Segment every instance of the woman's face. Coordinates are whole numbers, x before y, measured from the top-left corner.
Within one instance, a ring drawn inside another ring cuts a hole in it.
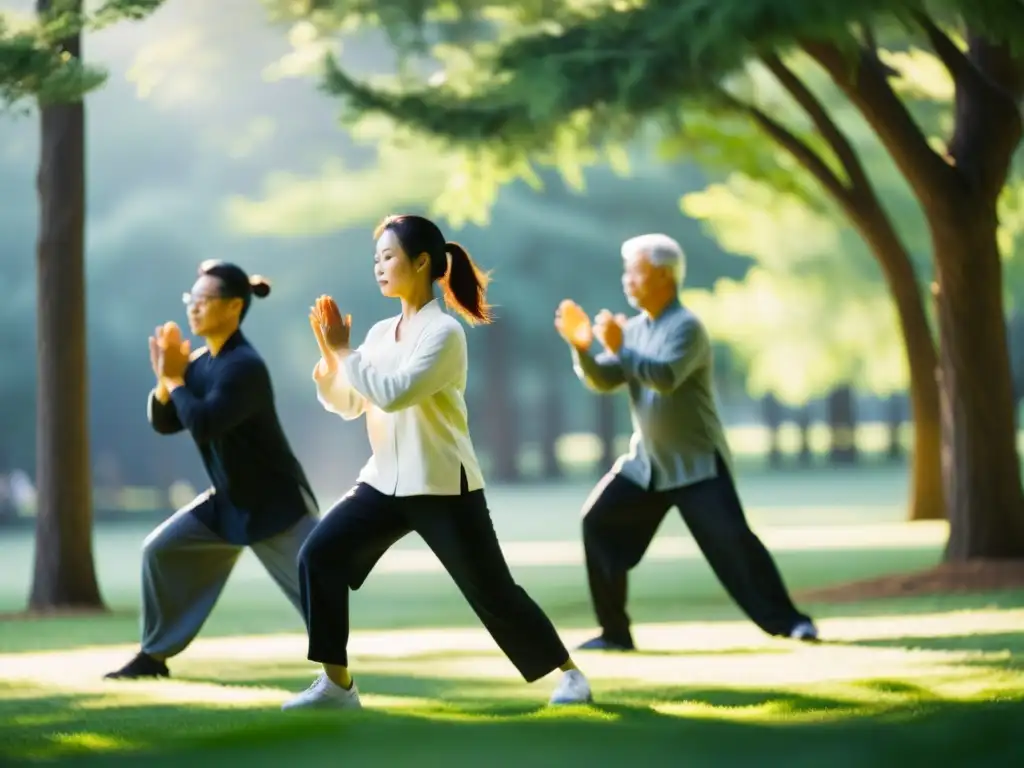
[[[421,254],[414,260],[410,259],[403,249],[397,236],[392,230],[388,229],[382,233],[377,242],[374,258],[375,276],[382,294],[387,297],[400,298],[412,296],[419,283],[429,277],[429,259],[426,254]]]

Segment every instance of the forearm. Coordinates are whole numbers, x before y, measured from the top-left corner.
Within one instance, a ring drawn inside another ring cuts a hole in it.
[[[602,393],[611,392],[617,389],[625,383],[625,375],[621,367],[614,357],[607,356],[602,360],[596,359],[587,351],[572,346],[572,356],[574,370],[577,376],[587,387],[596,392]]]
[[[351,351],[340,359],[340,366],[348,383],[369,403],[386,412],[393,412],[414,406],[436,393],[465,372],[466,363],[464,338],[450,328],[432,332],[420,341],[412,355],[394,372],[382,370],[365,357],[360,350]]]
[[[270,397],[269,382],[263,369],[244,366],[222,372],[209,390],[201,397],[192,393],[181,378],[166,378],[165,383],[181,423],[197,441],[202,442],[218,439],[249,417]]]
[[[339,367],[329,368],[322,358],[314,368],[313,377],[317,391],[317,399],[326,410],[337,415],[346,420],[354,420],[364,413],[366,406],[366,400],[359,392],[355,390],[347,380]]]
[[[665,360],[654,359],[635,350],[625,346],[618,351],[618,357],[624,376],[646,387],[662,393],[673,391],[677,387],[692,373],[700,359],[698,349],[690,348],[685,354]]]
[[[170,400],[170,394],[158,384],[155,389],[151,391],[147,400],[147,417],[154,430],[160,434],[173,434],[185,429],[178,416],[174,405]]]

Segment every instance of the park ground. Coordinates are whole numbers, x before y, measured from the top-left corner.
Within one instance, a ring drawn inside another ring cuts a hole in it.
[[[109,683],[100,677],[133,654],[137,635],[139,545],[149,526],[126,523],[98,528],[95,543],[102,590],[112,612],[100,617],[30,619],[10,615],[24,606],[33,556],[30,530],[0,530],[0,652],[0,765],[39,761],[90,766],[324,765],[561,766],[578,760],[588,765],[712,766],[886,766],[926,760],[953,766],[1024,766],[1024,588],[965,574],[930,580],[899,578],[852,590],[848,583],[928,569],[940,560],[944,523],[903,523],[905,482],[900,470],[749,473],[741,483],[751,522],[771,549],[799,603],[817,618],[825,642],[812,645],[765,637],[731,605],[675,516],[670,517],[631,582],[631,609],[641,653],[626,655],[580,653],[577,660],[593,681],[595,705],[554,710],[544,706],[556,676],[526,686],[491,642],[428,551],[412,537],[389,554],[353,600],[352,664],[367,709],[360,713],[281,713],[279,703],[311,682],[316,670],[306,659],[301,620],[246,553],[200,640],[173,662],[171,682]],[[496,527],[517,578],[551,615],[568,643],[575,645],[593,632],[578,535],[578,510],[587,488],[570,485],[491,490]]]

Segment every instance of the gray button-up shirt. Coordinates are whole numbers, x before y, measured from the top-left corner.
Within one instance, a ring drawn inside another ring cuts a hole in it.
[[[618,459],[612,470],[643,487],[661,491],[684,486],[717,476],[715,454],[719,453],[729,467],[732,461],[715,399],[712,370],[713,357],[709,337],[703,323],[688,309],[675,300],[655,320],[643,313],[630,318],[625,326],[624,343],[617,356],[604,351],[596,357],[572,348],[575,373],[590,389],[602,393],[615,391],[624,385],[628,388],[633,431],[628,452]]]

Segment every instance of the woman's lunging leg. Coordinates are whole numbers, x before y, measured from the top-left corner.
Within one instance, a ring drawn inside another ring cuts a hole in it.
[[[413,521],[415,527],[442,563],[497,644],[527,682],[532,682],[558,669],[570,674],[569,679],[586,686],[573,700],[589,700],[590,691],[551,621],[540,607],[513,578],[499,545],[482,490],[442,503],[428,503],[416,509]]]
[[[324,516],[302,546],[298,556],[301,602],[308,635],[307,659],[322,664],[325,673],[308,690],[285,704],[286,709],[313,706],[349,706],[352,698],[358,707],[358,699],[348,667],[347,644],[350,630],[349,613],[349,590],[359,588],[383,553],[409,531],[388,498],[368,486],[359,485]]]

